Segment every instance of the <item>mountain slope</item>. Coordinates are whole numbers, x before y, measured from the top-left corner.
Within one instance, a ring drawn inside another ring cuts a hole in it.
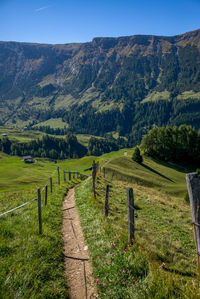
[[[112,38],[94,38],[92,42],[80,44],[51,45],[10,42],[0,42],[0,119],[2,124],[8,124],[17,122],[18,126],[32,122],[38,122],[54,117],[61,117],[64,121],[69,123],[69,128],[82,132],[101,134],[114,130],[118,130],[120,134],[130,133],[133,126],[139,125],[139,129],[149,127],[154,124],[179,123],[185,122],[194,124],[198,129],[200,90],[200,30],[195,31],[172,37],[148,36],[139,35],[126,37]],[[150,116],[152,109],[161,117],[160,122]],[[89,129],[94,126],[98,127],[104,121],[104,128],[96,132]],[[140,125],[141,116],[146,114],[147,123]],[[187,107],[186,112],[182,111],[182,99]]]

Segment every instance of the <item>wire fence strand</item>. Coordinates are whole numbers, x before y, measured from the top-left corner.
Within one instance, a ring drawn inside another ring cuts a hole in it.
[[[26,202],[21,205],[14,208],[1,214],[0,213],[0,217],[14,211],[32,202],[38,199],[36,198],[35,198],[31,200],[27,202]]]
[[[36,198],[32,199],[31,200],[24,203],[10,210],[6,211],[1,214],[0,213],[0,217],[12,212],[20,208],[21,208],[26,205],[38,199]],[[55,171],[51,174],[51,177],[54,175],[57,170],[53,170]],[[19,190],[17,191],[10,191],[12,192],[19,192],[23,190]],[[46,186],[42,187],[42,191],[44,191],[45,187]],[[7,192],[5,193],[9,193],[9,191]],[[48,183],[48,180],[47,181]]]

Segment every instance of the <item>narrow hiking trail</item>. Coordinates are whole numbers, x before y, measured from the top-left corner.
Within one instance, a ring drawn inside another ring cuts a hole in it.
[[[64,243],[65,265],[65,271],[67,279],[67,285],[69,290],[70,298],[73,299],[83,299],[96,298],[96,292],[95,285],[92,273],[92,268],[89,259],[88,248],[85,244],[79,216],[76,206],[74,194],[74,188],[69,190],[67,195],[64,199],[63,206],[63,239]]]

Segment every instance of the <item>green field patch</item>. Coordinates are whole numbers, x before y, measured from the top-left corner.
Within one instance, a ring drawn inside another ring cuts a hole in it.
[[[141,103],[143,103],[151,101],[167,100],[171,99],[170,98],[170,93],[167,91],[159,92],[153,91],[155,92],[151,92],[150,95],[149,93],[147,97],[143,99]]]
[[[195,99],[199,100],[200,98],[200,92],[195,92],[191,90],[190,91],[186,91],[178,95],[177,98],[179,100]]]
[[[38,123],[32,127],[37,127],[35,128],[42,126],[49,126],[54,129],[58,128],[62,128],[66,127],[67,129],[68,125],[68,124],[62,121],[62,118],[53,118],[49,119],[45,121]]]
[[[0,192],[15,190],[26,189],[31,187],[29,186],[39,186],[48,180],[49,178],[56,169],[55,163],[47,161],[43,161],[37,160],[32,164],[27,164],[23,162],[22,158],[6,156],[1,158],[0,169]]]
[[[68,96],[60,96],[56,97],[55,102],[55,110],[64,109],[64,108],[69,109],[70,109],[71,106],[77,102],[75,98],[70,95],[66,95]]]
[[[21,142],[27,142],[40,137],[45,134],[43,133],[38,131],[24,130],[23,128],[21,129],[12,128],[0,127],[0,138],[2,138],[4,133],[5,134],[6,134],[9,139],[14,141],[15,140]]]

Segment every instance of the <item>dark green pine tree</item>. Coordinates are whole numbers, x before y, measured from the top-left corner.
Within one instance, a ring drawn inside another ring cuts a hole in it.
[[[133,151],[132,158],[132,160],[140,164],[143,162],[143,159],[141,154],[140,151],[139,147],[135,147]]]

